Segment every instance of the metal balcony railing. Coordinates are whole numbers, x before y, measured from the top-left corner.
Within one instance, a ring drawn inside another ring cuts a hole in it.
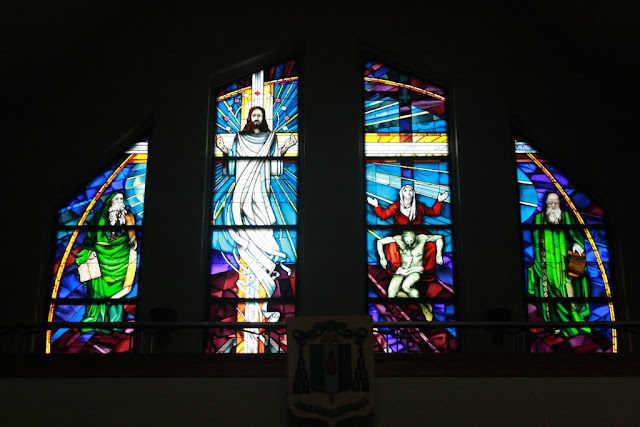
[[[284,353],[286,348],[286,322],[255,323],[241,322],[186,322],[139,322],[123,323],[105,322],[99,323],[63,322],[11,324],[0,325],[0,354],[29,354],[56,353],[46,346],[48,331],[55,331],[61,328],[80,331],[87,328],[118,333],[129,342],[120,348],[120,352],[146,354],[162,352],[171,341],[174,334],[186,331],[201,331],[203,346],[199,353],[206,353],[206,343],[212,333],[232,336],[239,332],[261,335],[261,339],[271,342]],[[640,332],[640,322],[633,321],[599,322],[526,322],[466,321],[444,322],[411,321],[413,322],[373,322],[375,333],[391,333],[401,338],[405,334],[425,334],[437,330],[455,330],[459,336],[480,330],[489,332],[491,342],[503,344],[507,340],[507,350],[516,353],[531,353],[530,340],[533,328],[538,334],[543,331],[551,332],[571,327],[580,328],[588,327],[614,330],[617,341],[627,342]],[[618,348],[613,352],[633,352],[630,345]],[[199,350],[189,349],[184,353],[197,353]]]

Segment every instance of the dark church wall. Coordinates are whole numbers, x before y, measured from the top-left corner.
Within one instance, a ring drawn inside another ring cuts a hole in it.
[[[286,407],[286,381],[282,378],[217,378],[188,378],[100,379],[0,379],[3,422],[7,425],[35,425],[39,424],[72,426],[97,425],[212,425],[235,426],[258,425],[281,426],[321,426],[326,424],[290,417]],[[343,421],[339,426],[439,425],[458,426],[494,425],[507,426],[634,426],[640,413],[634,398],[640,385],[637,378],[403,378],[379,378],[376,383],[376,407],[372,415]],[[63,391],[52,393],[55,387],[61,387]],[[36,402],[43,406],[35,411]]]
[[[360,159],[360,50],[367,48],[390,61],[448,85],[451,95],[451,130],[459,189],[452,195],[456,203],[458,274],[461,320],[483,320],[488,309],[513,309],[513,320],[524,320],[513,148],[509,133],[510,117],[520,124],[540,149],[606,207],[611,224],[611,246],[618,263],[613,277],[623,304],[618,311],[619,319],[638,320],[638,235],[632,203],[636,191],[635,127],[638,63],[633,50],[640,40],[633,20],[638,8],[621,2],[604,13],[589,2],[540,2],[531,9],[428,1],[416,6],[386,3],[314,3],[307,12],[298,3],[230,4],[141,2],[137,7],[121,1],[104,13],[89,13],[79,1],[72,9],[21,10],[11,27],[13,43],[23,47],[20,65],[8,70],[3,86],[4,181],[9,203],[3,210],[7,246],[4,252],[0,323],[42,321],[50,271],[49,255],[55,209],[117,149],[114,144],[123,134],[153,116],[149,163],[141,274],[140,319],[146,320],[152,307],[169,307],[177,312],[179,321],[204,320],[206,224],[208,95],[209,74],[232,77],[252,71],[251,59],[276,61],[291,52],[303,52],[302,172],[301,181],[300,315],[364,313],[362,165]],[[494,347],[487,332],[477,331],[466,335],[462,343],[472,352],[510,351],[509,346]],[[167,351],[198,351],[198,341],[177,334]],[[622,390],[637,385],[631,380],[611,379],[610,387]],[[30,380],[35,394],[44,392],[49,380]],[[60,31],[55,22],[74,24],[77,34]],[[401,389],[403,382],[385,378],[392,390]],[[510,390],[504,381],[492,380],[491,387]],[[281,380],[271,380],[265,387],[280,388]],[[82,26],[65,14],[85,19]],[[41,53],[48,45],[55,54]],[[553,382],[569,388],[559,377]],[[418,387],[430,387],[427,378]],[[251,387],[254,399],[260,392]]]

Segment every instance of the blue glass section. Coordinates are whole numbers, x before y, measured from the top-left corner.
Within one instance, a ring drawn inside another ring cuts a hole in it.
[[[367,197],[377,198],[381,208],[386,209],[393,203],[398,201],[400,188],[404,185],[412,185],[416,193],[416,202],[429,208],[433,206],[439,193],[450,192],[450,179],[447,162],[425,162],[415,161],[410,165],[397,162],[370,161],[366,165],[365,173]],[[451,208],[450,204],[451,194],[444,202],[439,216],[425,216],[422,223],[429,224],[451,225]],[[367,215],[366,219],[368,224],[393,224],[393,216],[386,219],[379,218],[371,206],[367,206]]]
[[[221,133],[236,133],[242,130],[243,126],[242,123],[244,119],[241,115],[242,107],[242,94],[237,95],[217,102],[217,127],[216,132]]]
[[[212,249],[215,251],[212,260],[212,274],[231,269],[238,268],[238,256],[235,242],[230,234],[230,230],[224,229],[214,229],[212,233]],[[280,249],[286,256],[285,264],[295,263],[297,260],[296,248],[297,242],[297,231],[288,229],[280,229],[276,230],[271,230],[272,234]]]
[[[556,183],[560,186],[586,224],[603,225],[603,209],[583,192],[576,189],[569,179],[556,168],[548,162],[541,162],[546,171],[541,170],[531,159],[522,159],[517,163],[518,179],[520,191],[521,221],[525,223],[532,223],[534,214],[542,210],[545,202],[545,197],[548,192],[554,192],[559,193]],[[565,197],[561,194],[562,209],[570,212],[577,224],[578,220],[573,213]],[[537,193],[535,197],[532,192],[532,186]],[[537,205],[532,208],[532,204]],[[553,177],[552,181],[549,176]]]
[[[298,88],[297,81],[274,85],[273,123],[273,129],[277,132],[289,132],[294,133],[298,131],[298,122],[297,118],[298,108]]]
[[[519,183],[520,200],[521,222],[525,221],[534,214],[538,205],[538,194],[532,183],[521,168],[517,168],[517,179]]]
[[[276,221],[275,225],[292,226],[297,225],[297,163],[284,160],[284,170],[282,175],[271,177],[271,189],[268,197],[275,216]],[[226,169],[221,162],[216,162],[214,169],[214,176],[213,221],[214,225],[234,225],[233,221],[232,211],[233,193],[235,177],[231,176],[226,173]]]
[[[129,211],[135,215],[142,221],[143,216],[145,195],[147,164],[145,163],[140,163],[135,165],[131,168],[130,172],[126,178],[124,192],[125,201],[129,206]]]
[[[84,225],[90,224],[95,212],[103,208],[104,201],[112,192],[117,191],[122,192],[125,197],[125,204],[130,212],[136,215],[136,223],[139,224],[142,219],[142,213],[144,209],[144,201],[146,174],[146,162],[139,163],[131,163],[127,165],[120,171],[93,206],[85,221]],[[87,208],[96,196],[101,187],[106,183],[107,178],[112,175],[115,169],[111,169],[92,182],[84,191],[80,193],[64,208],[58,211],[58,224],[68,226],[78,225],[80,219],[85,213]],[[131,204],[135,204],[135,208],[132,208]]]
[[[390,133],[399,131],[398,122],[399,112],[398,101],[390,98],[384,97],[380,99],[375,99],[379,97],[373,97],[373,99],[365,100],[365,132],[369,132]]]

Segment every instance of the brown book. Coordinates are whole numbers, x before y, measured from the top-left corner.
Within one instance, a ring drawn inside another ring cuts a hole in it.
[[[580,278],[584,276],[586,264],[586,256],[584,252],[582,256],[577,253],[569,250],[567,252],[567,275],[576,278]]]

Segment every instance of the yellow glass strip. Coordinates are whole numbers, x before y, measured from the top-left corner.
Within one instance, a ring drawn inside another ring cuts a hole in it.
[[[365,115],[371,114],[377,111],[388,108],[393,107],[399,104],[399,102],[393,102],[395,103],[387,104],[382,106],[365,112]]]
[[[264,83],[265,87],[267,85],[274,85],[280,83],[299,80],[297,76],[292,76],[294,77],[283,78],[267,82]]]
[[[248,90],[250,91],[252,87],[247,87],[239,89],[227,93],[217,98],[217,102],[219,102],[236,95],[236,94],[241,93]],[[272,85],[283,82],[299,80],[297,76],[287,78],[279,79],[263,83],[266,87],[268,85]]]
[[[381,239],[381,237],[379,236],[371,230],[370,229],[366,230],[371,234],[377,239]]]
[[[221,113],[223,117],[223,118],[227,118],[230,114],[230,108],[226,101],[224,101],[224,104],[226,108],[227,106],[227,110],[226,112],[221,110],[220,108],[217,108],[217,111]],[[228,132],[226,128],[223,127],[220,123],[216,122],[216,126],[222,129],[226,132]],[[230,123],[228,124],[234,124],[234,128],[235,127],[235,123],[228,122]],[[234,115],[233,117],[237,119]],[[236,130],[238,130],[237,127]]]
[[[244,349],[243,334],[241,330],[236,330],[236,353],[244,353]],[[237,317],[236,315],[237,322],[245,322],[244,312],[245,308],[245,303],[239,303],[236,309]],[[244,271],[247,265],[245,261],[241,257],[239,260],[239,271],[238,279],[244,282],[246,278],[241,272]],[[244,291],[238,285],[237,289],[237,293],[239,298],[243,298],[247,296]]]
[[[143,173],[143,174],[131,176],[127,177],[127,179],[131,179],[141,177],[146,176],[146,173]]]
[[[283,187],[282,186],[277,177],[275,177],[276,181],[280,187],[287,198],[292,207],[296,212],[296,213],[298,212],[296,207],[295,205],[289,197],[287,193]],[[274,198],[275,200],[275,196],[274,194]]]
[[[144,153],[146,154],[136,153],[131,161],[131,163],[147,163],[148,158],[148,154]]]
[[[285,99],[286,99],[288,95],[291,91],[293,88],[293,86],[289,86],[287,89],[286,94],[285,92],[284,96],[278,98]]]
[[[292,176],[297,179],[297,176],[291,172],[287,169],[285,167],[284,171],[288,173]]]
[[[136,188],[141,186],[145,186],[146,184],[146,182],[140,182],[130,187],[126,187],[125,190],[128,190]],[[127,200],[130,200],[136,197],[139,197],[136,195],[133,196],[128,198]]]
[[[297,260],[297,253],[295,245],[294,245],[288,229],[285,229],[287,236],[293,251],[296,258]],[[275,196],[274,198],[284,224],[286,225],[286,221],[285,220],[280,206]]]
[[[286,179],[282,178],[282,180],[285,184],[290,190],[293,194],[297,196],[297,191],[290,185]]]
[[[109,177],[95,195],[85,210],[77,225],[78,227],[83,225],[86,219],[98,200],[117,176],[131,160],[136,154],[130,154]],[[58,293],[61,279],[68,257],[78,235],[80,229],[76,229],[73,233],[66,247],[60,263],[58,269],[54,282],[51,299],[55,299]],[[55,303],[51,303],[47,319],[48,323],[52,322],[55,307]],[[50,352],[50,348],[51,330],[47,330],[46,348],[45,351],[48,355]]]
[[[409,118],[417,116],[426,114],[430,114],[431,113],[427,111],[423,111],[418,113],[412,114],[407,114],[402,116],[394,117],[377,121],[373,122],[367,122],[365,125],[367,126],[382,123],[398,120],[406,118]]]
[[[214,221],[215,221],[219,215],[225,204],[225,202],[229,197],[231,193],[232,192],[236,182],[233,182],[228,191],[227,194],[221,204],[217,211],[214,214],[213,222]]]
[[[289,117],[289,118],[276,132],[280,134],[282,132],[279,132],[282,127],[285,126],[298,116],[298,113],[295,113],[293,116]]]
[[[446,186],[441,184],[437,184],[419,180],[413,179],[412,178],[400,177],[396,175],[393,175],[375,171],[368,171],[368,172],[380,175],[393,177],[396,178],[404,180],[409,180],[414,182],[415,183],[419,183],[435,187],[449,189],[449,186]],[[432,197],[425,194],[421,194],[427,197]],[[419,194],[421,193],[417,193],[415,194]]]
[[[597,263],[602,276],[607,298],[611,298],[611,292],[607,274],[596,244],[588,228],[586,228],[586,224],[575,206],[560,184],[542,163],[531,153],[527,153],[527,155],[545,174],[552,182],[556,188],[561,194],[567,203],[581,225],[585,225],[584,232],[596,257]],[[617,334],[615,329],[612,329],[612,350],[615,354],[617,351]],[[612,301],[608,303],[611,321],[615,321],[615,316]]]
[[[417,142],[424,143],[428,143],[433,142],[441,143],[449,141],[446,133],[413,133],[411,135],[413,140],[409,142],[415,143]],[[365,143],[390,142],[400,142],[401,136],[397,133],[365,133]]]
[[[282,210],[278,201],[276,197],[274,195],[274,199],[281,217],[284,225],[287,225]],[[288,229],[285,229],[288,239],[291,245],[293,251],[296,258],[297,260],[297,253],[295,245],[294,245]],[[288,196],[287,197],[295,210],[295,205],[294,207],[292,203]],[[276,180],[280,186],[282,189],[282,187],[278,181],[277,177],[276,176]],[[286,193],[283,187],[283,193],[284,191],[286,196]]]
[[[282,92],[283,86],[280,86],[278,89],[278,93],[273,96],[275,100],[276,99],[278,98],[282,99],[285,98],[280,96],[281,92]]]
[[[424,135],[420,136],[414,133],[413,138],[413,142],[424,143],[444,143],[448,142],[448,136],[445,134],[440,136],[428,135]]]
[[[364,77],[364,80],[372,82],[385,84],[394,86],[408,89],[417,92],[431,96],[442,101],[446,101],[446,98],[442,96],[427,90],[414,86],[393,81],[384,79],[369,77]]]
[[[387,163],[377,162],[373,162],[375,163],[368,163],[370,164],[377,165],[381,165],[387,167],[395,167],[405,169],[409,169],[425,171],[434,172],[444,173],[448,174],[450,172],[446,170],[433,169],[416,167],[414,166],[409,166],[399,165]]]
[[[251,90],[251,87],[244,87],[246,88],[241,88],[227,93],[217,98],[217,102],[219,102],[236,95],[244,92],[248,90]]]

